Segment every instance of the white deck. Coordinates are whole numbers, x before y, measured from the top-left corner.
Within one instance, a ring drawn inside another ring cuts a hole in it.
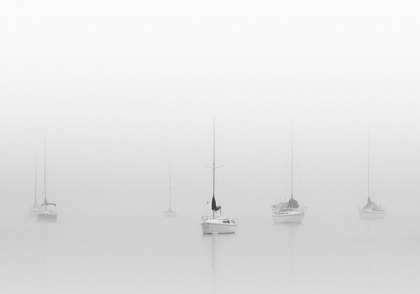
[[[381,211],[377,211],[369,208],[367,209],[365,209],[359,210],[359,214],[361,219],[384,219],[386,212],[385,210]]]
[[[273,221],[276,223],[301,223],[303,220],[305,214],[306,208],[305,206],[304,208],[290,209],[279,209],[273,208],[272,213]]]
[[[203,216],[203,222],[201,225],[201,229],[202,227],[203,234],[211,234],[215,233],[220,234],[231,234],[235,233],[237,226],[237,219],[235,219],[224,217],[217,217]]]
[[[37,216],[37,221],[40,222],[56,222],[57,220],[57,214],[55,211],[49,210],[42,210]]]

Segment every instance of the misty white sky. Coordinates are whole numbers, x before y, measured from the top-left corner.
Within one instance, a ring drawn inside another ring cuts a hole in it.
[[[420,165],[419,112],[420,76],[419,5],[416,1],[67,1],[0,1],[0,196],[3,202],[26,208],[32,203],[35,151],[39,152],[39,167],[41,172],[43,140],[47,137],[50,200],[56,202],[60,211],[83,208],[82,202],[101,211],[113,207],[120,200],[133,210],[146,209],[160,213],[167,209],[168,161],[172,161],[174,209],[178,211],[197,210],[202,213],[204,194],[210,194],[211,172],[203,167],[211,164],[212,118],[216,115],[219,165],[224,165],[219,178],[225,212],[237,214],[254,206],[268,210],[284,193],[284,164],[290,161],[290,120],[294,119],[295,153],[308,212],[334,207],[353,210],[364,202],[367,158],[367,131],[370,127],[372,172],[380,202],[390,210],[403,211],[408,201],[412,210],[420,204],[419,169]],[[42,179],[40,175],[39,186],[41,194]]]

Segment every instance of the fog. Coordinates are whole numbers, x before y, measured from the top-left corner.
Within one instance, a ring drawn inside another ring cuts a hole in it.
[[[168,193],[169,159],[172,166],[173,207],[179,217],[188,216],[199,225],[211,192],[211,170],[204,168],[212,163],[213,116],[216,116],[216,164],[224,167],[217,170],[217,192],[225,213],[242,218],[250,212],[270,215],[270,206],[288,194],[291,128],[293,119],[296,190],[297,199],[303,201],[309,213],[345,211],[358,217],[356,207],[365,203],[367,195],[367,175],[368,129],[370,133],[370,169],[372,198],[387,208],[388,214],[415,211],[420,204],[419,137],[420,52],[418,6],[417,1],[335,1],[213,1],[205,3],[193,1],[4,1],[0,4],[0,191],[2,215],[24,214],[33,202],[34,188],[35,154],[38,150],[38,202],[43,198],[43,143],[47,139],[48,200],[57,204],[58,218],[87,214],[94,216],[161,215],[169,206]]]
[[[242,209],[258,206],[268,207],[283,194],[284,163],[289,162],[291,120],[294,120],[295,151],[307,205],[326,207],[342,203],[355,207],[361,193],[361,180],[366,177],[368,127],[370,132],[372,176],[376,177],[382,202],[393,209],[406,209],[420,203],[418,186],[419,142],[418,96],[419,92],[418,19],[415,14],[416,2],[356,1],[341,4],[334,1],[288,3],[267,1],[257,4],[241,1],[200,4],[189,1],[144,2],[82,1],[61,4],[48,1],[26,2],[5,1],[1,6],[1,116],[1,197],[15,206],[27,206],[32,200],[35,150],[42,154],[43,141],[46,137],[51,200],[57,201],[61,211],[77,203],[77,209],[87,206],[96,211],[127,201],[131,208],[161,211],[165,207],[169,157],[173,163],[174,205],[191,209],[202,203],[207,171],[202,166],[211,164],[212,117],[216,116],[218,164],[223,165],[225,204],[231,208],[240,203]]]

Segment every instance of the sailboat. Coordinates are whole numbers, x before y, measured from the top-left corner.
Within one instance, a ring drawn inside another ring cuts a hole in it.
[[[171,189],[172,191],[171,184],[171,166],[169,163],[169,200],[170,204],[169,208],[165,213],[164,211],[164,216],[167,217],[176,217],[177,215],[177,213],[171,209]]]
[[[359,207],[359,214],[361,219],[382,219],[384,218],[386,213],[386,209],[381,207],[382,206],[378,205],[370,199],[370,163],[369,156],[370,152],[369,147],[369,132],[368,134],[368,195],[367,204],[362,208]]]
[[[38,223],[39,222],[56,222],[57,220],[56,205],[55,203],[49,203],[47,200],[47,181],[46,174],[47,176],[46,169],[46,142],[45,140],[44,147],[44,201],[41,205],[41,211],[37,216]]]
[[[212,211],[212,216],[202,216],[203,222],[201,226],[203,234],[232,234],[236,232],[237,226],[237,218],[230,218],[222,216],[221,211],[221,206],[217,206],[215,196],[215,172],[216,168],[215,159],[215,120],[214,118],[213,139],[213,166],[211,167],[213,171],[213,190],[211,207]]]
[[[272,215],[274,223],[301,223],[305,215],[306,207],[300,207],[298,203],[294,198],[293,189],[294,184],[293,159],[293,122],[292,125],[292,132],[291,163],[291,198],[287,201],[280,202],[272,206]]]
[[[33,217],[37,216],[40,212],[41,211],[41,207],[37,202],[37,151],[36,153],[36,157],[35,174],[35,188],[34,199],[34,203],[30,208],[28,212],[28,215],[32,217]]]

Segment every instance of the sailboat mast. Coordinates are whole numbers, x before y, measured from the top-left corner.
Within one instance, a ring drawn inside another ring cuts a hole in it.
[[[34,204],[37,205],[37,150],[36,153],[36,160],[35,164],[36,162],[35,167],[35,190],[34,197],[35,199]]]
[[[370,196],[370,150],[369,141],[370,137],[369,130],[368,128],[368,200]]]
[[[291,142],[291,199],[293,199],[293,119],[292,121],[292,133],[291,137],[292,135]]]
[[[45,138],[44,145],[44,203],[48,202],[46,201],[47,193],[47,184],[46,173],[47,175],[46,170],[46,140]]]
[[[171,163],[169,160],[169,188],[170,204],[170,210],[171,208]]]
[[[212,166],[213,172],[213,197],[215,200],[215,168],[216,170],[215,163],[215,116],[214,116],[213,133],[213,168]],[[213,209],[213,218],[215,213]]]

